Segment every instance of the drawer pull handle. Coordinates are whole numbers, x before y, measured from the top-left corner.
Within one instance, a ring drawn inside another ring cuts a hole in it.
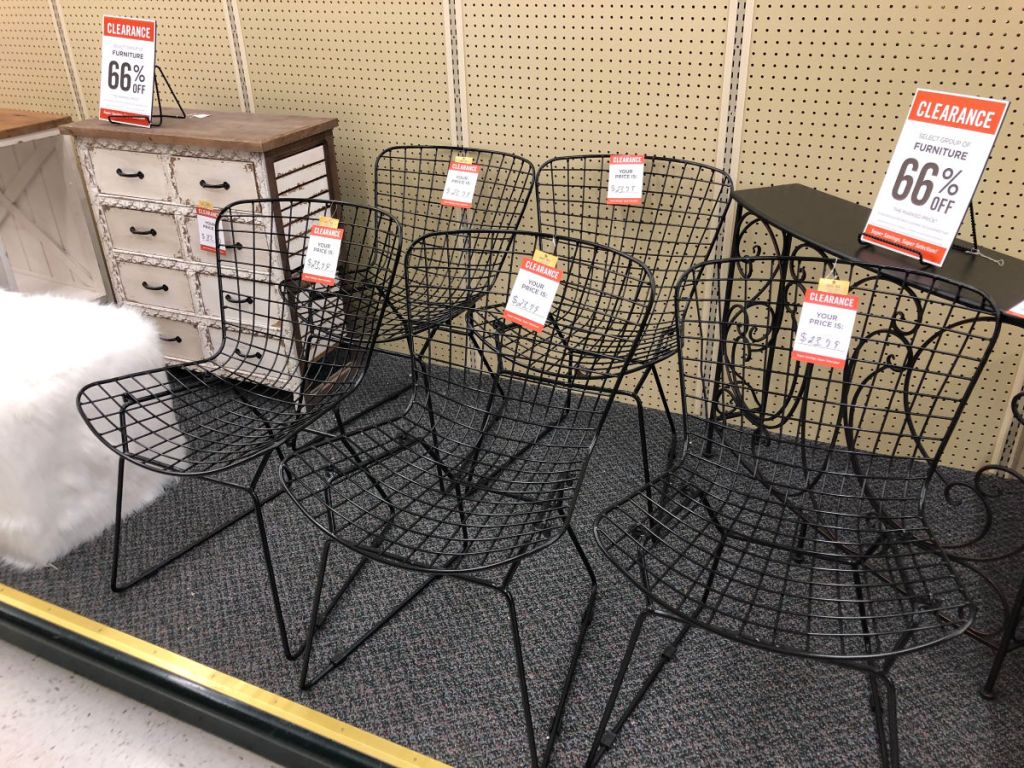
[[[143,280],[142,285],[145,289],[153,291],[169,291],[167,284],[162,284],[158,286],[154,286],[150,285],[147,281]]]
[[[178,336],[171,337],[159,336],[160,340],[165,342],[182,343],[182,337]]]
[[[238,304],[254,304],[254,299],[250,296],[236,297],[229,293],[225,293],[225,298],[228,302]]]
[[[229,245],[225,245],[224,247],[229,249],[236,250],[240,249],[243,247],[242,243],[238,242]]]
[[[217,184],[208,183],[205,179],[201,179],[199,183],[202,188],[207,189],[221,189],[228,190],[230,186],[229,182],[225,181]]]
[[[137,230],[134,226],[130,226],[130,232],[135,235],[150,236],[156,237],[157,232],[155,229],[151,228],[147,230]]]
[[[240,348],[236,348],[235,353],[238,356],[244,359],[258,359],[262,357],[262,352],[256,352],[249,354],[243,354]]]
[[[136,178],[140,180],[144,178],[144,173],[140,171],[129,173],[124,172],[121,168],[117,168],[116,173],[119,177],[126,178]]]

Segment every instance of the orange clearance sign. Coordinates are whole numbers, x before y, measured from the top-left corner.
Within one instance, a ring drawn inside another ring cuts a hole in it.
[[[1007,101],[918,88],[861,239],[865,242],[938,266],[944,263],[965,215],[1009,106]]]

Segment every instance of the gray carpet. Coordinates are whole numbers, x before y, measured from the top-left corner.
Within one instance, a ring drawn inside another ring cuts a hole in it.
[[[457,582],[435,583],[416,604],[311,692],[298,691],[298,667],[282,657],[254,520],[251,516],[145,583],[120,596],[109,592],[110,532],[48,568],[29,574],[0,567],[0,580],[422,752],[459,766],[519,766],[528,763],[506,611],[497,594]],[[876,766],[877,753],[864,678],[854,672],[747,648],[702,631],[693,631],[624,731],[604,766]],[[977,692],[988,671],[992,653],[967,637],[897,661],[893,675],[899,687],[902,755],[907,766],[1024,766],[1024,652],[1008,658],[995,701],[982,701]],[[584,760],[641,599],[596,549],[591,531],[599,507],[639,482],[635,420],[629,408],[616,406],[592,464],[574,524],[598,573],[600,594],[553,764],[578,767]],[[585,596],[585,578],[564,540],[525,562],[515,581],[537,724],[548,722]],[[183,481],[127,524],[127,572],[240,509],[246,500],[209,483]],[[304,631],[319,548],[315,528],[283,497],[267,508],[270,535],[292,632]],[[423,578],[372,564],[322,632],[313,667]],[[677,626],[650,622],[626,689],[631,689]],[[1000,537],[1024,536],[1017,514],[1024,494],[1005,493],[994,501]],[[367,400],[405,376],[401,362],[381,357],[360,395]],[[976,527],[979,518],[969,512],[938,507],[936,526],[950,530]],[[331,582],[338,585],[357,558],[334,548]],[[1019,560],[1000,565],[994,578],[1008,585],[1024,571]],[[985,597],[980,624],[991,625],[994,605]],[[265,477],[267,490],[278,485],[276,462]]]

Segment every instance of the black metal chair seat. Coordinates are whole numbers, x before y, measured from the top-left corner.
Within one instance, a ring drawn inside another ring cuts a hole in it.
[[[567,451],[561,459],[551,459],[551,446],[535,440],[540,428],[521,429],[514,408],[507,406],[498,424],[491,422],[489,434],[481,441],[475,428],[449,429],[435,435],[420,419],[404,416],[294,455],[285,461],[289,493],[309,519],[340,543],[370,558],[409,569],[435,573],[471,572],[497,567],[531,555],[556,541],[565,530],[570,510],[565,491],[578,483],[579,449]]]
[[[133,463],[171,475],[203,475],[219,472],[246,463],[281,445],[322,415],[317,409],[306,409],[297,396],[289,397],[287,392],[238,379],[240,366],[233,356],[226,354],[207,363],[171,366],[155,371],[131,374],[91,384],[80,392],[79,401],[84,419],[91,430],[109,449]],[[361,377],[357,375],[332,388],[332,397],[342,397],[357,385]]]
[[[783,653],[827,659],[861,659],[916,650],[963,633],[973,620],[974,609],[944,556],[923,550],[911,540],[911,529],[925,529],[917,514],[900,517],[901,535],[890,539],[884,525],[864,526],[866,504],[850,499],[844,509],[828,510],[803,505],[789,487],[731,473],[710,474],[704,462],[686,460],[681,467],[628,497],[597,518],[597,542],[613,564],[653,601],[679,619],[744,643]]]

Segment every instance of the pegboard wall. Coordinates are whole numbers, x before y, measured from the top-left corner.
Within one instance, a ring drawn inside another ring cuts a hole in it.
[[[445,21],[449,3],[438,0],[406,0],[382,3],[371,0],[236,0],[255,111],[337,115],[340,125],[335,135],[342,194],[348,200],[372,202],[373,162],[381,150],[394,144],[450,144],[448,60],[446,56]]]
[[[23,2],[4,1],[0,6],[0,106],[79,116],[72,81],[68,70],[52,4],[46,0],[27,0]]]
[[[613,151],[671,155],[712,164],[718,160],[720,124],[727,59],[726,43],[730,24],[729,0],[674,3],[640,2],[496,2],[492,0],[464,0],[461,4],[469,143],[521,153],[538,163],[555,155]]]
[[[874,199],[915,87],[922,86],[1007,99],[1013,102],[975,200],[982,244],[1024,259],[1024,4],[1017,2],[812,2],[753,0],[618,1],[514,0],[144,0],[119,8],[98,0],[2,0],[3,22],[0,26],[0,105],[92,116],[96,111],[101,16],[115,11],[158,21],[158,58],[187,108],[328,114],[340,118],[335,137],[343,197],[359,202],[371,201],[373,160],[382,149],[393,144],[464,144],[515,152],[539,164],[554,155],[614,151],[681,156],[727,168],[740,188],[797,181],[869,206]],[[950,463],[973,468],[1003,451],[1008,395],[1021,382],[1024,334],[1007,327],[965,415],[962,436],[946,454]],[[666,365],[670,399],[679,398],[676,377]]]

